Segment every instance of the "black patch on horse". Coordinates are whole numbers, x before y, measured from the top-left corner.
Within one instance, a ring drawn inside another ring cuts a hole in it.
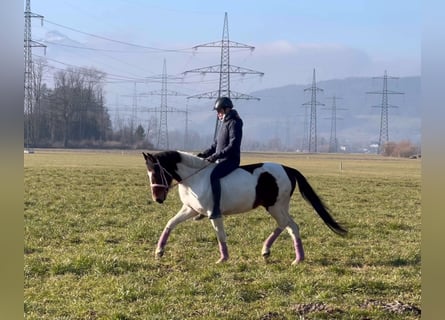
[[[268,209],[268,207],[274,205],[277,199],[278,193],[278,186],[275,178],[271,174],[267,172],[260,173],[256,187],[256,196],[255,200],[253,204],[253,209],[261,205]]]
[[[288,167],[283,165],[284,166],[282,166],[286,173],[291,183],[292,188],[290,194],[291,195],[292,195],[295,189],[297,181],[297,175],[300,174],[296,169]]]
[[[159,161],[162,166],[163,167],[171,174],[173,178],[179,182],[181,182],[182,178],[177,174],[177,163],[181,162],[181,156],[179,152],[175,151],[163,151],[154,155]]]

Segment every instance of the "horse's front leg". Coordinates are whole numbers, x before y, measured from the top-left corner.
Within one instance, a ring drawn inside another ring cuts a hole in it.
[[[158,258],[161,258],[163,256],[168,239],[171,232],[178,224],[187,220],[197,215],[197,212],[191,208],[185,205],[183,205],[179,212],[172,218],[168,221],[158,241],[156,250],[154,255]]]
[[[210,220],[214,229],[215,229],[217,236],[219,247],[220,254],[220,258],[216,263],[226,262],[229,258],[228,249],[226,239],[226,234],[224,228],[223,220],[222,218],[218,218],[216,219],[212,219]]]

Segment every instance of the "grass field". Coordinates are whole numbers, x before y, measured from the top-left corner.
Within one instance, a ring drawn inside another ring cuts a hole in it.
[[[24,235],[24,319],[205,319],[420,319],[421,275],[420,239],[421,235],[420,161],[359,155],[319,155],[256,153],[243,153],[243,163],[276,161],[299,169],[330,208],[333,216],[349,229],[349,236],[343,239],[330,231],[296,191],[292,199],[291,214],[299,225],[307,259],[299,266],[290,266],[294,256],[293,246],[288,233],[283,233],[274,244],[268,264],[261,258],[262,243],[275,227],[275,223],[261,207],[249,213],[226,218],[225,223],[231,259],[226,264],[215,265],[219,255],[215,234],[208,219],[186,222],[173,231],[162,260],[155,260],[154,253],[156,243],[167,221],[181,206],[175,188],[162,206],[152,201],[141,152],[97,152],[89,151],[37,150],[35,154],[25,154]]]

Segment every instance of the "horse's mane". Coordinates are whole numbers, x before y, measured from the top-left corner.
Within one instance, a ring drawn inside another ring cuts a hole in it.
[[[203,159],[192,154],[184,151],[177,151],[181,156],[182,161],[189,166],[195,168],[201,168],[209,163]]]

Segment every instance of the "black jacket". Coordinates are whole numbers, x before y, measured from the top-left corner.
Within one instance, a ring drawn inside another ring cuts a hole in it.
[[[242,133],[243,122],[236,110],[231,109],[225,116],[223,121],[219,129],[218,134],[214,142],[209,149],[205,150],[202,154],[203,157],[207,157],[211,156],[211,161],[228,161],[226,160],[236,162],[239,166],[240,160]]]

